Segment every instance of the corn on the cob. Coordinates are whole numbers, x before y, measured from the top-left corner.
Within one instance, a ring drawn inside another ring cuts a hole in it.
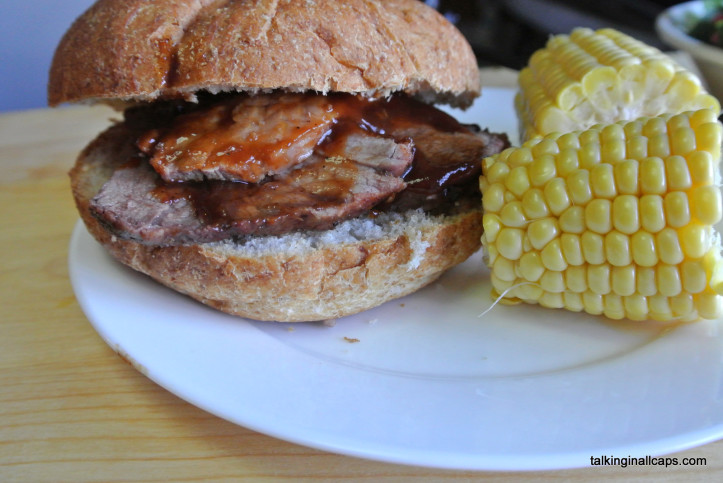
[[[520,123],[520,133],[523,140],[556,132],[566,132],[586,129],[597,123],[607,123],[706,108],[719,112],[720,105],[717,99],[705,92],[697,76],[675,63],[660,51],[613,29],[592,30],[578,27],[569,34],[551,37],[546,46],[532,55],[528,66],[519,74],[519,90],[514,101]]]
[[[536,303],[545,306],[604,315],[613,319],[695,320],[723,317],[723,262],[718,234],[713,227],[723,214],[718,175],[722,130],[715,111],[707,109],[591,127],[587,130],[536,138],[484,160],[480,185],[483,196],[485,260],[491,270],[494,297],[503,296],[502,301]]]

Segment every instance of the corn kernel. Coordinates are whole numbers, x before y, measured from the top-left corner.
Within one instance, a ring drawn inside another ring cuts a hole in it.
[[[663,205],[663,197],[656,195],[644,195],[639,200],[639,215],[642,228],[651,233],[656,233],[665,228],[666,224]]]
[[[486,177],[482,176],[480,176],[479,181],[479,188],[482,193],[487,192],[485,191],[489,188],[490,184]]]
[[[701,223],[708,225],[713,225],[717,223],[721,220],[723,214],[722,212],[723,208],[720,189],[715,186],[701,186],[696,188],[692,191],[690,201],[692,205],[693,216]]]
[[[493,273],[501,280],[508,282],[512,282],[516,280],[516,275],[514,267],[514,263],[510,260],[504,257],[498,257],[493,266]]]
[[[496,272],[493,270],[490,275],[490,279],[494,288],[497,293],[503,293],[508,290],[509,290],[515,285],[514,282],[506,281],[497,276]]]
[[[482,198],[482,202],[486,213],[498,213],[504,205],[505,201],[504,200],[505,187],[500,183],[495,183],[490,185],[484,193]]]
[[[666,178],[668,185],[668,189],[675,191],[687,190],[693,185],[689,173],[686,159],[684,157],[677,155],[666,158],[665,163]]]
[[[576,151],[580,146],[579,136],[574,133],[566,133],[561,135],[557,140],[558,147],[560,151],[560,154],[562,154],[566,151],[574,153],[576,159],[577,157]]]
[[[615,198],[613,202],[612,209],[613,225],[616,230],[626,234],[632,234],[640,230],[640,224],[638,206],[638,197],[631,195],[622,195]]]
[[[684,290],[687,292],[694,294],[701,292],[707,287],[707,278],[706,271],[701,261],[697,260],[685,260],[681,265],[680,271]]]
[[[690,211],[686,192],[676,191],[667,193],[664,198],[664,205],[665,215],[668,226],[675,228],[679,228],[687,225],[690,221]]]
[[[656,245],[659,258],[664,263],[672,265],[677,265],[683,261],[684,257],[682,246],[677,231],[670,228],[665,228],[655,235]]]
[[[600,137],[601,145],[605,145],[607,143],[618,141],[624,139],[625,135],[623,126],[619,124],[608,124],[603,127],[600,131]],[[612,162],[607,155],[606,158],[607,162]]]
[[[484,236],[489,243],[494,243],[501,227],[499,216],[495,214],[483,214],[483,222]]]
[[[538,140],[540,141],[531,148],[533,158],[537,158],[546,157],[546,155],[554,155],[559,153],[559,148],[556,141],[552,138],[546,138]]]
[[[699,258],[704,256],[710,245],[710,239],[708,231],[705,226],[697,224],[690,224],[680,229],[680,244],[685,255],[692,258]]]
[[[514,167],[525,166],[532,162],[533,160],[531,149],[527,147],[521,147],[516,149],[512,149],[508,156],[507,160],[507,164],[511,167],[516,168]]]
[[[537,187],[543,187],[548,181],[556,176],[556,167],[554,158],[550,155],[544,155],[536,159],[529,165],[528,169],[529,179],[532,186]]]
[[[584,310],[584,306],[581,294],[566,291],[562,294],[563,298],[564,307],[568,310],[575,312],[579,312]]]
[[[720,295],[707,293],[701,293],[693,296],[694,304],[698,311],[699,316],[706,319],[716,319],[723,316],[723,299]]]
[[[554,239],[547,244],[541,251],[542,263],[548,270],[562,272],[569,266],[563,254],[559,239]]]
[[[717,124],[717,114],[713,110],[709,109],[700,109],[693,112],[690,115],[689,123],[692,128],[698,130],[699,126],[709,123],[713,123]],[[700,143],[698,143],[698,148],[701,149]],[[718,146],[717,142],[714,146]]]
[[[521,258],[518,269],[520,274],[526,281],[537,282],[545,271],[539,252],[534,251],[525,253]]]
[[[665,194],[667,187],[665,176],[665,169],[663,161],[660,157],[651,156],[641,161],[640,166],[640,189],[643,194],[655,194],[660,195]]]
[[[581,236],[581,243],[583,255],[587,263],[592,264],[601,264],[605,262],[604,245],[604,240],[602,236],[587,230]]]
[[[711,290],[719,295],[723,295],[723,258],[718,250],[714,249],[708,251],[703,259],[704,266],[708,280],[709,278],[708,284]]]
[[[689,166],[689,170],[692,182],[694,186],[707,185],[715,184],[715,166],[711,154],[707,151],[696,151],[687,156]]]
[[[658,290],[656,282],[656,271],[654,268],[646,267],[639,267],[636,273],[636,288],[637,292],[646,297],[652,296],[658,293]]]
[[[482,241],[482,245],[486,248],[486,252],[485,257],[483,257],[486,264],[489,267],[493,266],[495,261],[499,257],[499,253],[495,243],[490,244],[488,242],[487,244],[483,236]]]
[[[625,156],[626,158],[635,159],[642,159],[648,156],[648,138],[641,135],[635,136],[628,136],[627,141],[626,139]]]
[[[558,293],[564,292],[565,288],[565,284],[564,277],[562,272],[556,271],[545,271],[540,279],[540,284],[545,292]]]
[[[497,243],[495,244],[500,254],[507,259],[514,260],[519,259],[522,253],[522,245],[523,233],[521,229],[515,228],[502,228],[497,237]]]
[[[594,293],[602,295],[610,293],[611,289],[610,278],[611,267],[606,264],[600,264],[596,265],[589,265],[587,269],[587,284],[590,290]]]
[[[563,308],[564,306],[563,298],[561,293],[544,292],[539,299],[539,304],[544,307],[551,308]]]
[[[542,250],[548,243],[559,235],[559,228],[556,220],[552,218],[544,218],[544,219],[533,221],[528,227],[527,234],[531,244],[536,250]]]
[[[638,174],[639,164],[637,160],[633,159],[628,159],[614,165],[614,178],[618,193],[626,195],[636,195],[639,193],[638,180]]]
[[[682,287],[680,276],[677,266],[673,265],[662,264],[657,267],[656,280],[659,293],[666,296],[670,297],[679,295],[681,293]]]
[[[489,170],[495,164],[504,160],[508,159],[510,154],[515,148],[511,147],[504,150],[496,156],[492,156],[483,158],[481,165],[482,165],[483,174],[487,175]],[[505,164],[504,162],[501,164]]]
[[[630,265],[632,261],[630,246],[630,240],[628,236],[617,231],[612,231],[604,237],[605,253],[608,263],[616,267]]]
[[[616,163],[622,161],[626,156],[626,144],[622,137],[622,132],[621,137],[617,139],[613,139],[605,140],[601,146],[601,159],[604,159],[606,163]],[[608,127],[618,125],[608,125],[605,129]]]
[[[658,294],[647,297],[650,315],[655,320],[661,320],[663,321],[668,320],[674,317],[668,297]]]
[[[565,177],[572,172],[579,168],[579,161],[577,155],[577,151],[570,149],[563,149],[555,159],[557,176]]]
[[[595,143],[587,143],[582,145],[578,153],[579,166],[583,169],[590,169],[594,166],[600,163],[601,158],[600,149],[600,145]]]
[[[670,306],[673,313],[674,317],[685,317],[691,314],[694,310],[693,295],[686,293],[682,293],[675,296],[669,298]]]
[[[595,129],[589,129],[578,134],[580,146],[581,150],[585,145],[592,144],[597,145],[599,150],[600,139],[599,130]]]
[[[654,267],[658,262],[658,256],[656,251],[655,240],[653,235],[645,231],[638,231],[631,236],[631,250],[634,263],[641,267]]]
[[[566,288],[570,291],[576,293],[582,293],[588,289],[587,282],[587,271],[585,266],[570,266],[564,273]]]
[[[677,155],[685,155],[696,150],[696,136],[694,131],[689,127],[675,129],[672,133],[670,149],[672,154]]]
[[[585,222],[588,229],[596,233],[603,234],[607,233],[612,229],[611,212],[611,203],[609,200],[596,198],[591,201],[585,208]]]
[[[647,136],[643,136],[643,124],[644,117],[636,120],[623,123],[623,131],[625,135],[626,139],[638,138],[642,138],[647,140]],[[635,157],[633,156],[626,156],[629,157]]]
[[[717,155],[721,145],[721,124],[717,122],[709,122],[699,126],[696,130],[695,135],[695,141],[698,150],[711,153]]]
[[[621,319],[625,317],[625,312],[622,299],[619,295],[611,293],[603,295],[603,307],[604,305],[603,313],[606,317],[615,320]]]
[[[527,224],[527,220],[525,216],[522,202],[518,201],[511,201],[513,202],[506,203],[500,211],[499,218],[504,225],[512,227],[522,227]]]
[[[691,116],[687,113],[685,114],[678,114],[670,116],[667,122],[667,131],[673,133],[679,129],[690,129],[690,121],[689,116]]]
[[[591,169],[590,177],[594,196],[601,198],[606,198],[610,199],[614,198],[617,194],[613,169],[611,164],[604,163],[597,165]]]
[[[583,206],[589,202],[593,197],[590,181],[590,173],[586,170],[580,169],[571,173],[567,178],[568,191],[573,204]]]
[[[671,150],[669,140],[667,134],[661,134],[659,135],[651,136],[648,141],[648,153],[649,157],[654,157],[665,158],[671,155]]]
[[[649,139],[658,136],[667,136],[668,130],[667,125],[665,120],[662,116],[660,117],[653,117],[646,119],[642,128],[642,134]]]
[[[585,312],[594,315],[598,315],[603,313],[604,306],[603,301],[603,296],[589,290],[582,293],[583,300],[583,304],[585,308]]]
[[[582,251],[581,241],[579,236],[575,234],[563,233],[560,238],[560,247],[567,263],[576,266],[581,265],[585,262]]]
[[[611,283],[612,291],[617,294],[623,296],[628,296],[634,294],[636,290],[636,271],[635,266],[631,265],[625,266],[616,266],[612,268],[611,275]]]
[[[647,319],[648,315],[650,311],[647,299],[643,296],[638,294],[633,294],[623,298],[624,309],[625,317],[639,321]]]
[[[584,232],[586,227],[585,222],[585,209],[579,206],[571,206],[560,215],[560,227],[563,232],[568,233],[580,234]]]
[[[552,178],[545,186],[543,191],[548,205],[553,214],[558,216],[570,206],[571,202],[567,192],[565,180],[561,178]]]
[[[501,181],[505,179],[509,173],[510,170],[508,165],[506,163],[498,162],[493,164],[486,169],[485,176],[488,183],[496,183]]]
[[[519,198],[530,188],[530,181],[528,177],[528,173],[526,167],[516,167],[510,171],[505,180],[504,186],[514,195]]]
[[[544,292],[542,288],[539,285],[525,284],[518,286],[515,290],[515,295],[521,299],[527,301],[531,302],[535,302],[541,297]]]
[[[522,201],[524,213],[528,219],[535,219],[547,217],[550,213],[549,209],[547,205],[542,191],[537,188],[532,188],[523,195]]]

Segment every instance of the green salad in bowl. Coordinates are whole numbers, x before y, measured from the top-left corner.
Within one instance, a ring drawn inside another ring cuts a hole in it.
[[[689,12],[686,19],[686,25],[688,34],[692,37],[714,46],[723,47],[723,0],[704,0],[703,3],[705,10],[702,16]]]

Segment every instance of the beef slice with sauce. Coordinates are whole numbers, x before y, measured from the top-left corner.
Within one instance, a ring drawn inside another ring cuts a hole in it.
[[[297,94],[270,94],[259,96],[243,96],[230,99],[204,109],[179,115],[165,128],[149,130],[139,142],[139,146],[150,158],[150,163],[163,179],[170,182],[212,180],[227,180],[257,183],[268,177],[285,171],[302,162],[311,156],[316,146],[329,131],[337,115],[328,97]]]
[[[217,241],[233,236],[249,234],[264,235],[276,235],[299,229],[328,229],[338,222],[361,214],[404,188],[405,184],[402,179],[343,158],[314,158],[283,176],[260,184],[247,184],[222,181],[199,183],[161,183],[156,172],[146,163],[118,169],[91,202],[91,212],[119,237],[144,243],[173,245]]]
[[[474,126],[468,126],[464,130],[452,132],[441,131],[427,125],[407,126],[393,133],[396,136],[413,138],[416,152],[414,166],[403,176],[409,186],[385,208],[399,211],[422,206],[427,211],[442,210],[460,198],[471,197],[481,198],[478,186],[478,180],[482,171],[481,165],[484,158],[497,153],[511,145],[506,135],[491,133],[487,130],[480,130]]]

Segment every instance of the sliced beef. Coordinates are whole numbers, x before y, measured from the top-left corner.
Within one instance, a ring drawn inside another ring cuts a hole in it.
[[[483,158],[497,154],[511,146],[508,136],[506,134],[494,133],[491,132],[487,129],[481,129],[477,125],[473,126],[470,126],[470,128],[478,138],[482,140],[484,147],[481,154]]]
[[[472,127],[468,130],[451,132],[440,131],[426,125],[419,125],[412,127],[407,127],[393,133],[395,137],[403,137],[413,139],[417,150],[430,160],[434,165],[441,166],[457,165],[467,163],[479,164],[483,158],[497,153],[509,145],[506,137],[490,133],[486,130],[476,130]]]
[[[359,131],[359,132],[346,133],[327,143],[321,144],[316,151],[327,157],[340,157],[353,160],[360,164],[389,172],[396,176],[403,176],[413,161],[415,152],[414,143],[409,139],[398,141],[392,138]]]
[[[404,177],[409,186],[384,208],[398,210],[421,207],[429,211],[442,210],[461,197],[472,196],[479,196],[478,180],[481,173],[481,162],[486,157],[497,153],[510,146],[506,135],[494,134],[486,130],[476,130],[472,128],[468,130],[452,132],[439,131],[427,125],[412,126],[394,133],[398,136],[408,136],[414,140],[416,152],[415,162],[412,168]]]
[[[139,148],[138,164],[119,169],[94,198],[91,208],[94,214],[118,236],[157,245],[209,242],[247,234],[278,235],[297,230],[326,230],[338,222],[371,211],[422,209],[440,213],[464,198],[478,203],[482,159],[509,146],[507,137],[460,124],[447,114],[405,96],[392,96],[388,99],[366,99],[351,95],[270,94],[254,96],[211,96],[195,105],[173,102],[127,110],[125,123],[135,133],[128,143]]]
[[[136,163],[136,165],[118,168],[91,201],[90,208],[91,213],[112,232],[121,238],[160,244],[175,244],[167,240],[176,240],[176,244],[191,241],[202,227],[193,207],[189,199],[181,197],[175,198],[170,202],[166,202],[153,194],[159,184],[158,176],[147,163]]]
[[[244,96],[233,98],[207,108],[179,115],[165,128],[149,130],[139,141],[139,148],[151,157],[150,162],[165,181],[200,181],[204,179],[218,179],[257,183],[269,176],[283,172],[311,156],[315,147],[330,130],[333,122],[338,115],[326,97],[297,94],[277,94],[260,96]]]
[[[285,176],[259,184],[250,184],[222,182],[188,183],[162,183],[155,172],[146,164],[117,170],[92,201],[91,210],[101,221],[120,237],[151,244],[178,244],[217,241],[233,236],[246,234],[273,235],[286,233],[298,229],[327,229],[342,220],[360,215],[387,198],[403,189],[405,185],[401,178],[379,172],[372,168],[341,158],[314,158]]]

